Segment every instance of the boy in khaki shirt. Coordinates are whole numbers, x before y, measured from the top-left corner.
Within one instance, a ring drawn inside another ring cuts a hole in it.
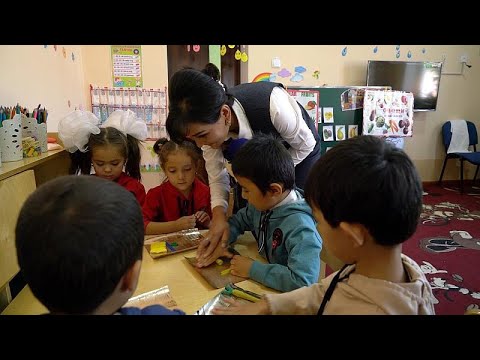
[[[305,188],[306,199],[312,208],[314,216],[318,222],[317,227],[327,249],[346,264],[341,270],[313,285],[282,294],[269,294],[257,303],[243,304],[230,299],[229,307],[214,309],[215,314],[430,314],[435,314],[432,300],[433,296],[430,285],[416,262],[402,254],[402,245],[416,230],[422,206],[422,188],[419,176],[412,162],[404,152],[379,138],[371,136],[360,136],[343,141],[319,159],[312,169]]]

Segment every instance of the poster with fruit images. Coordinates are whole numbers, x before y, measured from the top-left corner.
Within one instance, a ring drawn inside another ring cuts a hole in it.
[[[336,125],[335,128],[335,136],[337,141],[341,141],[345,140],[346,136],[345,127],[346,129],[345,125]]]
[[[348,125],[348,138],[352,138],[358,136],[358,125]]]
[[[412,136],[413,132],[413,94],[409,92],[385,90],[387,91],[371,90],[365,90],[363,114],[363,134],[368,135],[373,135],[387,137],[403,137]]]
[[[334,123],[334,118],[333,107],[324,107],[323,110],[323,115],[324,123]]]
[[[318,108],[319,100],[319,91],[310,90],[306,90],[288,89],[288,93],[305,108],[305,109],[314,123],[318,131],[318,124],[321,120],[319,116],[319,106]]]
[[[328,141],[334,141],[333,128],[333,126],[323,126],[323,132],[322,130],[323,135],[323,139],[325,142]]]

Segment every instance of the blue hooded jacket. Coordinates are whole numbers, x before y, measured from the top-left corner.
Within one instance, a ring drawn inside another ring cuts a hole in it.
[[[316,228],[316,222],[308,205],[299,190],[294,190],[298,196],[297,200],[264,212],[259,211],[249,204],[240,210],[229,219],[230,231],[229,245],[234,243],[239,235],[247,231],[251,231],[257,242],[260,254],[270,262],[265,264],[255,260],[249,272],[250,278],[272,288],[285,292],[316,283],[318,279],[320,268],[320,254],[322,247],[322,240]]]

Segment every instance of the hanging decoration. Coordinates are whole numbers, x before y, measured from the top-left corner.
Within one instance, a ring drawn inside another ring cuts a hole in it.
[[[201,47],[199,46],[201,45],[193,45],[193,51],[195,52],[199,52]]]
[[[243,53],[242,51],[241,57],[241,61],[243,62],[247,62],[248,60],[248,56],[245,50],[246,46],[244,45],[242,45]]]
[[[240,60],[241,58],[241,54],[240,50],[237,49],[234,56],[236,60]]]
[[[239,61],[246,62],[248,61],[248,55],[246,52],[246,46],[244,45],[222,45],[220,47],[220,55],[224,57],[227,51],[227,47],[228,46],[228,48],[233,49],[238,46],[238,47],[234,54],[234,58]]]

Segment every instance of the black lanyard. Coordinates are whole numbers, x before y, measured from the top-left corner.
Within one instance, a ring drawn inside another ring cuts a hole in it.
[[[259,241],[258,248],[259,254],[263,248],[265,252],[266,256],[268,262],[271,263],[268,251],[267,243],[268,231],[268,227],[269,219],[273,212],[274,211],[268,210],[266,212],[262,212],[260,217],[259,226]]]
[[[345,264],[337,273],[332,280],[325,294],[319,309],[317,313],[317,315],[323,315],[324,310],[327,303],[329,301],[338,282],[340,282],[349,277],[349,274],[346,275],[341,278],[340,279],[340,275],[346,268],[352,264]]]

